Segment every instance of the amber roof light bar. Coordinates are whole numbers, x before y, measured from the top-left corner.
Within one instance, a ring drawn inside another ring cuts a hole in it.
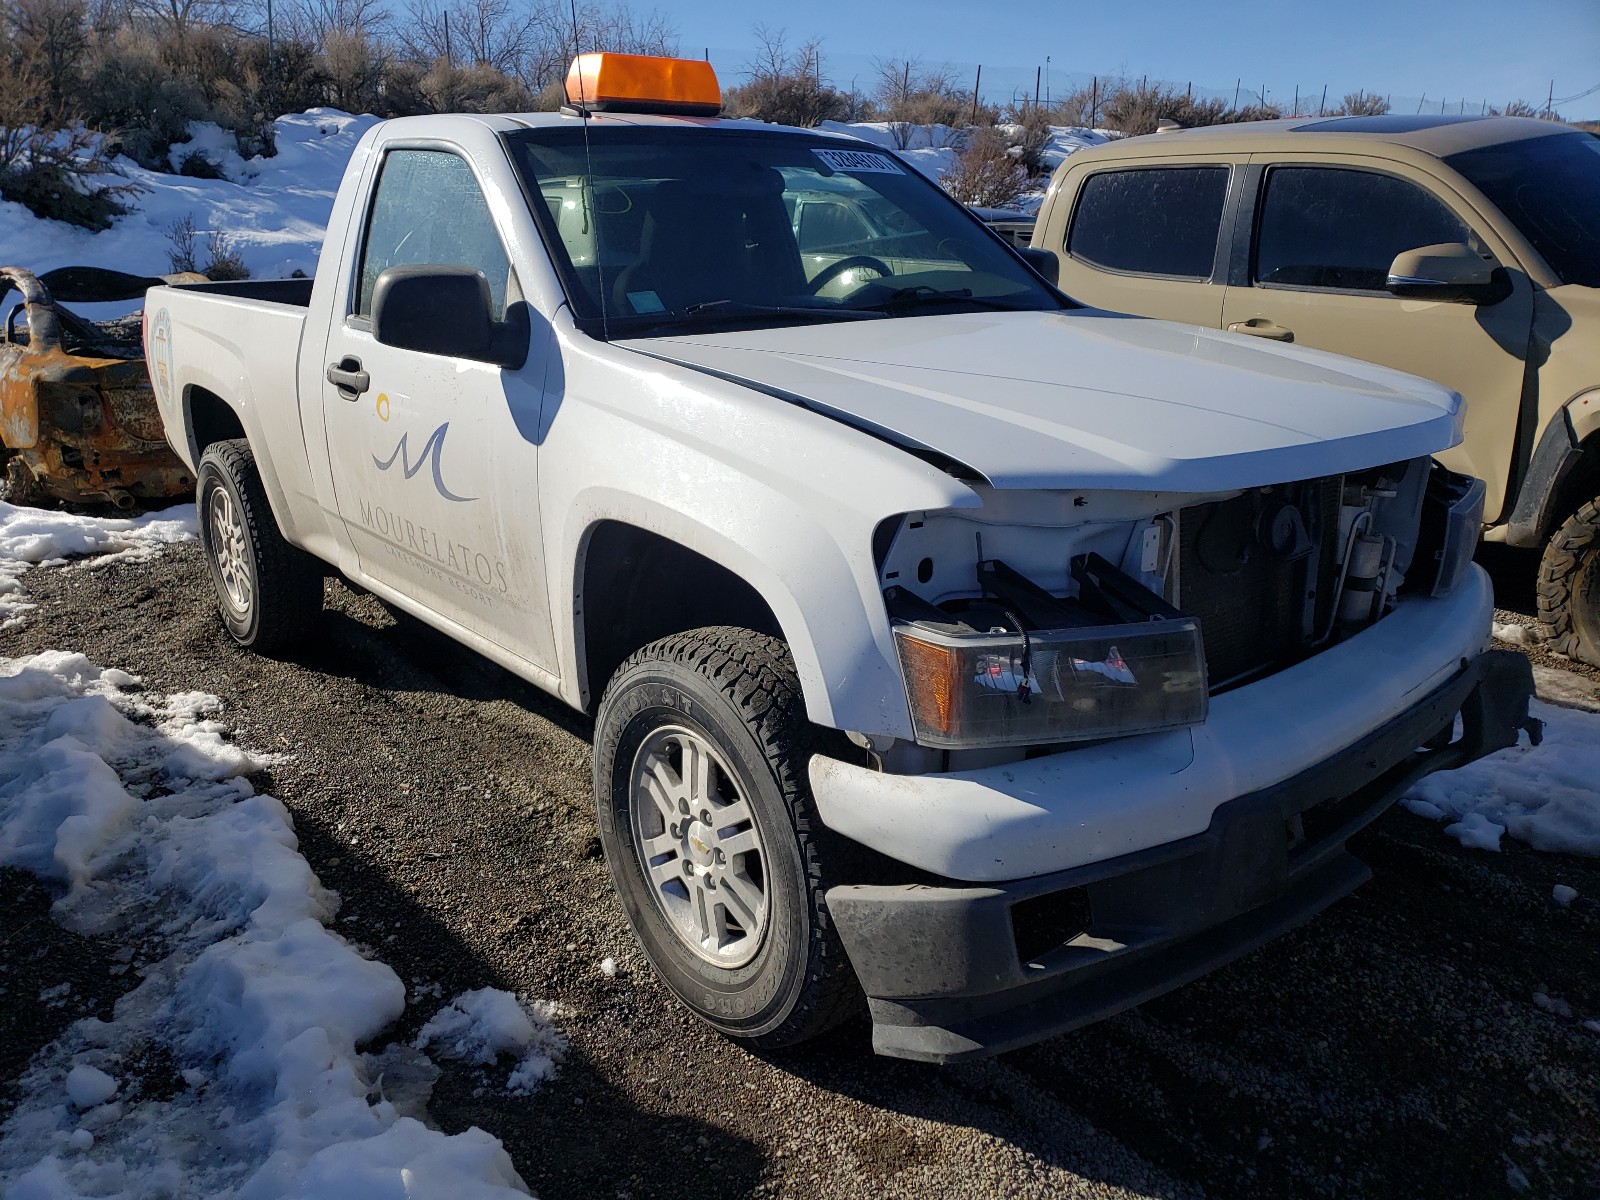
[[[721,112],[721,89],[713,68],[707,61],[605,52],[580,54],[572,63],[564,86],[568,103],[578,110],[594,113],[653,113],[679,115],[716,116]]]

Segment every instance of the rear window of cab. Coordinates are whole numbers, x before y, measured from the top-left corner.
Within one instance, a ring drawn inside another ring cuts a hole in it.
[[[1116,272],[1193,280],[1207,280],[1212,274],[1231,170],[1223,164],[1174,167],[1144,167],[1096,172],[1084,182],[1074,210],[1065,248],[1071,256],[1095,267]]]

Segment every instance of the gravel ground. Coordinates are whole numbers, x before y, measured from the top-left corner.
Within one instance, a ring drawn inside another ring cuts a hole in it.
[[[497,1135],[540,1197],[877,1196],[1228,1197],[1448,1195],[1580,1197],[1600,1195],[1600,1038],[1580,1022],[1600,1014],[1600,861],[1533,852],[1507,838],[1502,854],[1464,850],[1432,823],[1393,809],[1361,839],[1376,878],[1315,921],[1232,966],[1114,1020],[990,1062],[943,1069],[872,1058],[864,1025],[851,1026],[800,1053],[760,1058],[704,1030],[669,999],[638,953],[612,896],[593,826],[588,721],[436,634],[335,583],[319,638],[293,661],[269,662],[235,649],[216,622],[198,548],[189,544],[148,563],[31,571],[24,581],[42,607],[0,639],[6,655],[63,647],[141,675],[152,689],[219,693],[244,745],[286,755],[253,781],[287,803],[312,866],[344,898],[338,929],[391,963],[419,997],[396,1035],[409,1039],[443,995],[493,985],[565,1002],[573,1048],[556,1081],[531,1099],[510,1099],[474,1070],[445,1065],[430,1111],[448,1131],[478,1125]],[[125,985],[108,967],[115,948],[65,934],[48,919],[48,894],[11,871],[0,878],[0,979],[14,998],[72,978],[73,993],[57,1006],[0,1004],[0,1069],[7,1079],[70,1019],[106,1008]],[[1510,568],[1501,619],[1532,623]],[[1534,1004],[1535,991],[1565,999],[1576,1015],[1564,1019]],[[1550,900],[1558,881],[1582,893],[1568,909]],[[150,1062],[147,1092],[171,1066]],[[621,964],[613,979],[599,969],[606,955]]]

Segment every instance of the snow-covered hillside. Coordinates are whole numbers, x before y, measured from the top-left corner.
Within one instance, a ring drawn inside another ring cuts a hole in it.
[[[148,171],[123,157],[116,162],[128,181],[146,190],[130,199],[131,211],[100,234],[35,217],[19,204],[0,200],[0,264],[23,266],[38,273],[65,265],[101,265],[144,275],[169,272],[170,229],[186,218],[192,220],[202,250],[210,233],[223,233],[255,278],[287,278],[296,271],[312,276],[332,204],[348,158],[360,137],[377,119],[324,108],[279,118],[275,124],[278,152],[273,158],[240,159],[232,137],[210,124],[191,125],[192,141],[174,147],[171,156],[175,168],[197,153],[222,169],[224,179],[206,179]],[[953,163],[956,132],[945,126],[913,128],[903,157],[936,181]],[[1043,160],[1052,168],[1075,150],[1107,141],[1103,132],[1065,127],[1055,129]],[[889,148],[895,139],[886,123],[827,123],[822,128],[852,134]],[[1022,207],[1032,212],[1042,199],[1042,190],[1025,198]]]
[[[346,164],[359,138],[377,119],[320,109],[279,118],[275,124],[278,153],[270,158],[240,159],[231,137],[212,125],[192,124],[193,139],[172,151],[175,167],[191,154],[201,153],[224,171],[225,179],[207,179],[148,171],[123,157],[116,164],[129,181],[146,190],[131,199],[131,210],[102,234],[35,217],[19,204],[0,200],[0,264],[23,266],[38,273],[64,265],[98,265],[146,275],[170,272],[168,231],[185,218],[192,219],[202,250],[208,233],[222,232],[256,278],[287,278],[297,271],[313,275],[333,200]]]

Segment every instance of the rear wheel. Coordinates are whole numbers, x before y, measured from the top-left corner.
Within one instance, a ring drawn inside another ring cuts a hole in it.
[[[200,535],[223,623],[236,643],[266,655],[280,654],[304,638],[321,609],[322,573],[316,559],[287,543],[278,530],[249,444],[241,438],[214,443],[203,453],[197,473],[197,504]]]
[[[806,767],[824,735],[806,720],[795,670],[781,641],[743,629],[710,627],[653,642],[626,661],[608,686],[596,720],[595,783],[601,841],[619,899],[647,957],[674,995],[705,1021],[730,1036],[765,1049],[795,1044],[826,1030],[854,1012],[861,996],[824,904],[826,837],[810,800]]]
[[[1549,649],[1600,667],[1600,498],[1587,503],[1562,524],[1546,545],[1540,568],[1537,591],[1538,616],[1545,641]]]

